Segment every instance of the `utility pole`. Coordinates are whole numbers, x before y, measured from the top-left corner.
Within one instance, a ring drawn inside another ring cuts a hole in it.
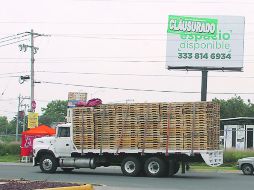
[[[19,121],[19,110],[20,112],[19,108],[20,110],[21,99],[21,95],[19,95],[18,100],[18,104],[17,117],[16,131],[16,141],[18,141],[18,135]]]
[[[34,95],[34,89],[35,85],[34,74],[34,63],[35,61],[34,56],[37,52],[39,49],[39,48],[34,46],[34,38],[40,36],[50,36],[48,35],[41,34],[37,33],[34,33],[34,31],[35,30],[31,29],[31,32],[27,32],[25,33],[30,33],[31,40],[31,44],[29,45],[24,45],[26,44],[19,45],[20,49],[21,52],[23,50],[25,53],[28,47],[31,51],[31,77],[30,75],[31,83],[31,88],[30,105],[30,111],[33,112],[35,111],[34,104],[35,106]],[[30,77],[26,76],[25,76],[25,79],[23,76],[23,82]]]
[[[26,120],[25,117],[26,119],[26,114],[25,114],[24,114],[23,123],[23,133],[25,130],[25,125],[26,123],[25,124]],[[27,108],[28,107],[30,106],[28,104],[24,104],[20,106],[25,108],[24,109],[23,111],[25,111],[23,112],[26,113]]]
[[[28,97],[22,97],[20,94],[18,98],[18,103],[17,116],[16,131],[16,141],[18,141],[18,137],[19,123],[19,114],[21,105],[23,101],[23,100],[27,99],[31,99]],[[24,132],[24,129],[23,130]]]
[[[31,47],[30,45],[31,53],[31,87],[30,106],[31,111],[34,112],[34,110],[32,104],[34,101],[34,56],[35,52],[34,47],[35,49],[34,44],[34,33],[32,28],[30,35],[31,35]]]

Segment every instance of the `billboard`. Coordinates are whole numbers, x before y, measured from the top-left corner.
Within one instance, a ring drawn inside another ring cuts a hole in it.
[[[241,71],[243,67],[244,43],[244,34],[245,18],[240,16],[179,16],[169,15],[168,18],[167,39],[166,58],[166,68],[169,69],[199,70],[204,68],[208,70],[232,70]]]
[[[30,112],[28,112],[28,128],[34,128],[38,126],[38,113]]]

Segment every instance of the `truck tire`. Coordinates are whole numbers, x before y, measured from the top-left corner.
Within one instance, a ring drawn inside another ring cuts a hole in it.
[[[75,169],[73,168],[61,168],[64,172],[68,173],[73,171]]]
[[[45,154],[47,155],[43,155],[40,160],[40,168],[42,172],[47,173],[54,173],[56,171],[57,167],[57,161],[55,157],[49,154]]]
[[[135,157],[128,157],[124,159],[121,164],[121,169],[123,174],[127,176],[138,176],[140,173],[142,169],[142,165],[139,159]]]
[[[145,161],[144,169],[147,176],[152,177],[160,177],[168,175],[169,169],[168,170],[168,165],[165,160],[162,159],[158,157],[151,157]]]
[[[179,171],[180,167],[180,163],[179,162],[175,162],[174,165],[174,174],[175,174]]]
[[[176,161],[172,160],[170,160],[169,163],[169,172],[168,173],[170,177],[174,176],[179,170],[180,166],[180,163]]]
[[[242,171],[244,175],[252,175],[253,173],[253,166],[250,164],[244,164],[242,167]]]

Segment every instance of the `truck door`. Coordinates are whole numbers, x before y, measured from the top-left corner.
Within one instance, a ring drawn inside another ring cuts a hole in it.
[[[60,156],[71,156],[71,153],[73,149],[73,147],[70,135],[70,128],[68,127],[58,127],[57,136],[55,144],[55,152]]]

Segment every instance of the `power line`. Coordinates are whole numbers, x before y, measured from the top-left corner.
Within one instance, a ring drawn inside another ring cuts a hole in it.
[[[132,22],[62,22],[58,21],[54,22],[44,21],[39,21],[35,22],[29,21],[0,21],[1,24],[60,24],[58,25],[64,24],[81,25],[85,24],[86,25],[166,25],[169,23],[165,22],[146,22],[142,21]],[[222,24],[238,24],[242,25],[242,23],[240,22],[219,22]],[[246,25],[253,24],[254,24],[254,22],[245,22]],[[168,17],[164,18],[167,19],[167,18]]]
[[[0,73],[0,77],[2,75],[9,75],[23,73],[21,74],[29,72],[27,71],[21,71],[19,72],[14,72],[4,73]]]
[[[59,37],[74,37],[78,38],[91,39],[98,39],[102,40],[100,39],[111,40],[123,40],[136,41],[140,40],[143,41],[141,40],[148,41],[146,40],[153,41],[179,41],[179,39],[160,39],[144,38],[131,38],[115,37],[106,37],[90,36],[56,36],[51,34],[52,36]],[[239,39],[235,38],[237,39],[230,39],[230,41],[240,41],[238,40],[242,41],[244,39]],[[254,39],[254,38],[248,38],[250,39]],[[194,41],[195,42],[194,40],[190,40],[190,41]]]
[[[30,39],[24,39],[22,40],[21,40],[10,43],[4,45],[0,45],[0,47],[2,47],[14,44],[24,41],[28,40]]]
[[[7,39],[3,41],[0,40],[0,43],[2,43],[10,41],[17,39],[23,38],[29,35],[30,34],[25,34],[27,35],[17,36],[10,39]]]
[[[44,60],[37,60],[38,63],[46,64],[59,63],[71,63],[68,61],[72,61],[72,64],[82,62],[86,62],[91,63],[89,62],[98,63],[164,63],[165,65],[166,61],[167,60],[107,60],[97,59],[99,60],[93,59],[89,60],[89,59],[84,60],[80,59],[81,60],[75,59],[77,60],[56,60],[52,61],[48,60],[42,61]],[[239,59],[234,59],[236,60],[231,60],[231,62],[241,62],[243,61],[245,63],[254,63],[254,59],[245,60]],[[25,61],[1,61],[0,63],[10,63],[14,64],[23,63],[28,63]],[[209,60],[203,59],[202,58],[202,62],[211,63],[217,62],[223,60],[213,59]],[[200,59],[199,61],[201,61]]]
[[[207,1],[202,1],[200,0],[192,1],[174,0],[167,1],[159,0],[154,1],[152,0],[124,0],[124,2],[139,3],[156,3],[154,4],[160,3],[164,3],[175,4],[175,3],[179,4],[183,3],[187,3],[196,4],[194,3],[203,4],[226,4],[231,3],[229,4],[235,3],[239,4],[239,1],[211,1],[213,0]],[[88,2],[92,2],[97,1],[102,2],[102,0],[81,0],[79,1]],[[253,4],[253,2],[251,1],[241,1],[241,4]],[[113,1],[121,2],[122,1],[116,0],[110,0]],[[74,0],[72,1],[76,1],[78,0]]]
[[[19,78],[21,76],[3,76],[5,77],[0,77],[1,79],[4,78],[2,79],[7,78]]]
[[[136,58],[140,59],[145,58],[157,58],[174,57],[178,57],[176,56],[167,56],[162,55],[160,56],[88,56],[84,57],[80,56],[76,57],[40,57],[35,60],[61,60],[78,59],[110,59],[129,59]],[[18,59],[18,60],[22,59],[29,60],[28,58],[10,57],[0,57],[0,59]],[[249,56],[254,57],[254,54],[237,54],[234,56],[243,56],[243,55],[248,57]]]
[[[183,78],[181,77],[192,78],[200,78],[200,76],[196,76],[192,75],[189,76],[185,75],[174,75],[150,74],[141,74],[123,73],[107,73],[89,72],[79,72],[61,71],[36,71],[34,72],[41,73],[46,73],[63,74],[71,74],[88,75],[97,75],[114,76],[129,76],[146,77],[176,77]],[[210,76],[208,77],[215,78],[245,78],[249,79],[250,78],[254,78],[254,76],[248,76],[244,77],[240,76]]]
[[[191,78],[200,78],[200,76],[190,75],[174,75],[156,74],[142,74],[124,73],[108,73],[90,72],[79,72],[61,71],[56,71],[42,70],[40,71],[34,71],[37,73],[44,73],[63,74],[69,74],[88,75],[95,75],[114,76],[126,76],[145,77],[171,77],[184,78],[182,77]],[[209,76],[209,78],[236,78],[253,79],[254,77],[254,76]],[[23,74],[28,72],[29,71],[25,71],[23,72],[4,73],[0,74],[0,75],[15,74],[21,73]],[[3,76],[5,77],[0,77],[1,78],[21,77],[19,76]]]
[[[24,34],[26,32],[21,32],[23,33],[19,33],[14,35],[7,36],[2,38],[0,38],[0,40],[9,38],[18,36]]]
[[[28,37],[27,39],[25,39],[17,41],[10,43],[2,45],[0,47],[2,47],[14,44],[18,43],[23,41],[30,40]],[[36,36],[33,37],[36,38],[40,36],[41,35],[38,35]]]
[[[63,83],[57,82],[41,81],[41,83],[50,84],[58,85],[71,86],[81,87],[94,88],[104,89],[115,90],[133,91],[152,92],[167,93],[171,93],[188,94],[200,94],[200,92],[198,91],[178,91],[162,90],[144,89],[133,88],[129,88],[111,87],[100,86],[86,85],[77,84]],[[254,92],[218,92],[206,92],[209,94],[226,95],[236,95],[234,94],[243,95],[253,95],[254,93]]]

